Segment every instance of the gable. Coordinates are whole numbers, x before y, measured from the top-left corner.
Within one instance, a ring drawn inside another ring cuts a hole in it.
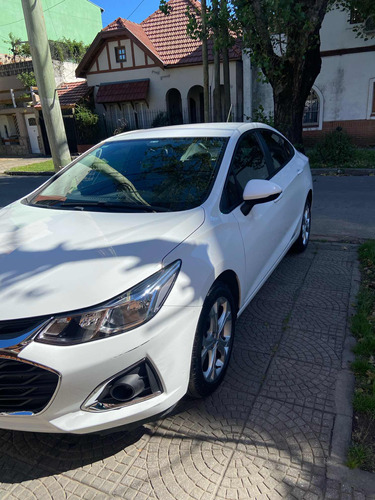
[[[143,48],[138,45],[135,41],[123,34],[123,35],[115,38],[111,38],[104,40],[96,55],[92,58],[90,66],[86,74],[88,75],[108,72],[130,70],[151,67],[155,67],[156,63],[152,60]]]

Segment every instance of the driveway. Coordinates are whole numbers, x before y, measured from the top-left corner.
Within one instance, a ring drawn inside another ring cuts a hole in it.
[[[335,420],[339,416],[335,401],[335,386],[341,368],[344,342],[348,329],[347,323],[353,272],[356,268],[356,246],[314,242],[303,255],[288,255],[238,321],[233,357],[224,384],[210,397],[201,401],[183,400],[169,417],[129,433],[122,432],[106,436],[70,436],[0,431],[0,496],[5,499],[44,498],[99,499],[109,498],[197,499],[330,498],[365,499],[365,494],[348,484],[328,478],[327,463],[332,445],[332,433]]]

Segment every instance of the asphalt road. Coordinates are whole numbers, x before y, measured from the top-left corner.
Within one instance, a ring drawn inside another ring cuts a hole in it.
[[[314,176],[314,194],[312,228],[312,237],[317,238],[339,240],[350,240],[354,241],[364,239],[375,238],[375,176]]]
[[[316,239],[329,239],[341,241],[355,241],[370,238],[375,238],[375,176],[314,176],[314,198],[312,236]],[[14,177],[0,176],[0,207],[4,206],[32,191],[48,178],[44,176],[20,176]]]

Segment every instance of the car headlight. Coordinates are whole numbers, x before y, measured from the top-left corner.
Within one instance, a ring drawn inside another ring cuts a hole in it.
[[[99,339],[122,333],[134,328],[150,320],[160,309],[171,291],[181,266],[182,261],[178,260],[154,274],[104,306],[80,313],[73,313],[69,315],[54,318],[38,335],[35,340],[49,344],[70,345]]]

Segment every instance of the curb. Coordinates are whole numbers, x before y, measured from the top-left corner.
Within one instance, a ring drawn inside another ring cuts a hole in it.
[[[375,168],[371,169],[372,168],[362,168],[364,169],[356,168],[311,168],[312,175],[321,176],[367,176],[375,175]]]
[[[332,435],[331,453],[327,461],[327,478],[335,480],[360,490],[369,495],[373,495],[375,490],[375,474],[357,469],[349,469],[345,464],[349,447],[351,442],[353,410],[352,405],[352,398],[354,393],[355,383],[355,379],[354,375],[350,370],[350,364],[354,359],[354,355],[352,349],[356,342],[354,337],[352,336],[348,325],[347,330],[347,334],[342,355],[342,368],[338,375],[336,383],[335,392],[336,415]],[[351,283],[351,290],[349,299],[348,320],[352,317],[355,311],[355,305],[356,297],[359,291],[361,279],[358,259],[354,266]]]
[[[5,171],[4,173],[5,175],[14,176],[51,176],[55,174],[55,172],[51,171],[30,172],[28,171]]]

